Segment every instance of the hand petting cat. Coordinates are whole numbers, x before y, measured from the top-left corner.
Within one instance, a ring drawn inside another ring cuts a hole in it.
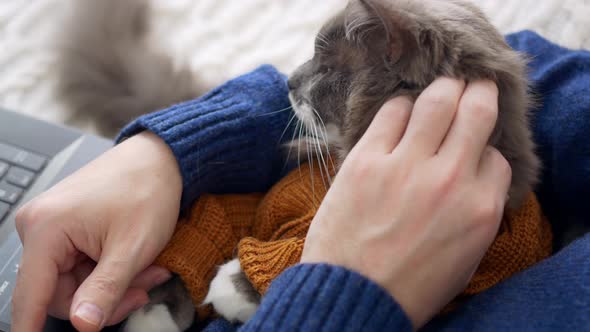
[[[424,91],[414,105],[407,97],[399,97],[386,103],[378,113],[366,133],[347,157],[313,221],[307,236],[301,263],[327,263],[342,266],[361,273],[384,287],[404,309],[416,328],[420,328],[465,288],[483,256],[496,235],[503,213],[511,178],[511,170],[508,163],[496,149],[486,146],[498,113],[498,89],[492,82],[477,81],[466,85],[461,81],[443,78],[437,80]]]

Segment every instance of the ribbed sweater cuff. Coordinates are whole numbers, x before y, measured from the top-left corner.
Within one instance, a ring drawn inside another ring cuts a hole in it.
[[[349,331],[412,331],[411,323],[401,308],[384,289],[359,274],[340,267],[321,264],[317,265],[301,264],[291,268],[282,273],[271,285],[254,317],[242,327],[242,331],[320,331],[325,332],[332,331],[336,332]]]
[[[201,98],[176,105],[167,109],[140,117],[124,129],[120,134],[117,141],[146,130],[151,131],[163,139],[171,148],[179,164],[183,180],[183,191],[182,206],[187,208],[201,193],[244,193],[265,191],[284,174],[284,162],[280,147],[282,139],[291,138],[290,132],[285,130],[291,115],[286,77],[270,66],[265,65],[247,74],[230,81],[215,89]]]

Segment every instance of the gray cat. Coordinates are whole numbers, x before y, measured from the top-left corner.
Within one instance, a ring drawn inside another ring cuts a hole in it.
[[[298,116],[309,127],[324,125],[332,129],[330,137],[335,138],[330,144],[338,153],[340,163],[367,129],[376,112],[386,100],[399,95],[418,96],[438,75],[468,80],[487,79],[495,81],[499,88],[499,114],[497,125],[490,141],[509,160],[513,173],[509,207],[517,208],[536,182],[539,170],[539,161],[535,154],[527,115],[531,102],[527,84],[525,59],[508,46],[502,37],[475,6],[465,1],[453,0],[442,1],[432,0],[415,1],[411,0],[351,1],[347,8],[324,26],[317,37],[314,57],[295,72],[289,80],[293,105]]]
[[[528,90],[525,58],[511,49],[478,8],[464,0],[352,0],[345,9],[323,26],[316,39],[315,52],[313,58],[298,68],[289,80],[290,98],[296,115],[311,135],[302,139],[305,144],[295,141],[289,145],[308,148],[310,153],[331,149],[337,156],[335,163],[337,168],[366,130],[379,108],[392,97],[402,95],[418,96],[436,77],[445,76],[467,80],[492,79],[499,87],[499,114],[496,127],[490,141],[509,161],[513,172],[508,208],[518,208],[536,183],[540,164],[535,152],[529,127],[528,114],[531,100]],[[219,273],[213,281],[207,300],[219,312],[231,320],[244,320],[230,314],[257,303],[249,301],[236,289],[234,299],[228,302],[227,295],[212,286],[223,283]],[[240,267],[235,260],[229,263]]]
[[[310,148],[310,153],[330,149],[336,153],[338,166],[365,131],[379,108],[386,100],[399,95],[416,96],[438,76],[446,76],[468,80],[489,79],[497,83],[499,90],[499,117],[490,143],[501,151],[512,167],[513,175],[508,208],[517,208],[537,181],[540,164],[535,154],[528,123],[528,112],[531,102],[526,79],[526,63],[523,56],[511,49],[478,8],[464,0],[351,0],[346,8],[329,21],[318,33],[314,57],[298,69],[289,79],[290,97],[297,117],[312,135],[300,139],[318,146],[317,150]],[[188,97],[193,89],[193,79],[174,73],[161,56],[149,53],[141,54],[135,64],[114,47],[138,46],[145,25],[138,20],[126,39],[120,39],[121,45],[113,45],[114,58],[95,47],[91,48],[85,63],[97,69],[77,66],[64,70],[64,91],[79,94],[69,101],[75,106],[92,105],[90,109],[110,124],[118,127],[136,115],[154,110],[168,103]],[[205,302],[212,304],[216,311],[231,321],[247,321],[256,310],[259,300],[255,296],[236,259],[221,266],[212,283]],[[124,328],[128,331],[182,331],[192,323],[192,315],[178,315],[192,309],[191,301],[167,302],[161,292],[186,292],[178,277],[170,282],[178,285],[155,288],[151,304],[133,314]],[[154,79],[145,85],[156,88],[154,94],[136,93],[143,89],[132,84],[141,75]],[[99,33],[83,30],[73,35],[88,44],[86,35],[95,36]],[[178,88],[168,90],[171,85]]]

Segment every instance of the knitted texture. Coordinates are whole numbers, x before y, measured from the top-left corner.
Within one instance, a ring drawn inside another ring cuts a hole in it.
[[[187,208],[200,195],[206,193],[245,193],[266,191],[284,175],[285,166],[281,149],[282,140],[291,138],[288,121],[291,114],[286,77],[271,66],[265,65],[249,73],[232,80],[217,88],[200,98],[173,106],[164,110],[140,117],[125,128],[116,140],[120,141],[144,130],[152,131],[164,140],[171,149],[178,162],[183,180],[182,207]]]
[[[251,233],[257,207],[262,198],[262,194],[243,194],[241,195],[204,195],[197,201],[187,215],[178,222],[174,235],[168,245],[156,260],[156,264],[163,266],[180,275],[183,281],[187,285],[200,317],[205,318],[210,312],[210,308],[206,306],[201,306],[217,267],[232,258],[236,246],[241,238]]]
[[[299,170],[293,171],[269,192],[259,206],[253,230],[253,236],[241,240],[238,246],[238,255],[243,270],[253,285],[261,294],[265,294],[271,282],[285,269],[299,262],[303,247],[305,235],[318,208],[318,199],[322,199],[326,192],[318,167],[310,168],[303,165]],[[541,209],[532,192],[519,211],[507,212],[503,220],[504,227],[500,230],[495,240],[484,257],[462,296],[473,295],[489,288],[503,280],[549,256],[552,250],[552,235],[550,226],[542,214]],[[313,182],[311,173],[315,177]]]
[[[481,262],[476,273],[471,280],[464,294],[472,295],[487,289],[514,274],[548,257],[552,252],[552,234],[550,225],[542,214],[541,209],[535,195],[531,193],[520,209],[516,211],[508,211],[505,217],[503,227]]]
[[[261,294],[265,294],[271,284],[283,271],[299,262],[307,231],[323,197],[327,192],[318,167],[304,165],[289,174],[272,188],[263,198],[261,194],[239,195],[204,196],[198,200],[187,219],[180,222],[172,241],[160,257],[158,263],[179,274],[187,286],[196,304],[202,303],[217,266],[230,259],[236,247],[242,269],[256,290]],[[503,220],[506,227],[501,229],[496,239],[484,257],[477,271],[461,296],[465,297],[481,292],[550,255],[552,237],[550,227],[543,217],[535,196],[531,194],[521,209],[507,214]],[[208,311],[200,306],[199,313],[203,319]]]
[[[412,331],[412,325],[398,304],[385,290],[359,274],[340,267],[322,264],[315,265],[309,264],[300,264],[286,270],[272,284],[269,290],[270,296],[264,298],[254,317],[243,326],[242,331],[314,331],[323,332],[392,331],[401,332]],[[333,317],[339,317],[342,319],[329,319]],[[307,319],[311,315],[314,319]]]

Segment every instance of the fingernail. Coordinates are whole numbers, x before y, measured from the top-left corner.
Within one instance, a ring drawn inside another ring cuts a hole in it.
[[[83,320],[92,325],[97,327],[101,327],[104,317],[104,315],[101,309],[95,305],[90,303],[85,302],[80,304],[77,308],[75,312],[75,316]]]

